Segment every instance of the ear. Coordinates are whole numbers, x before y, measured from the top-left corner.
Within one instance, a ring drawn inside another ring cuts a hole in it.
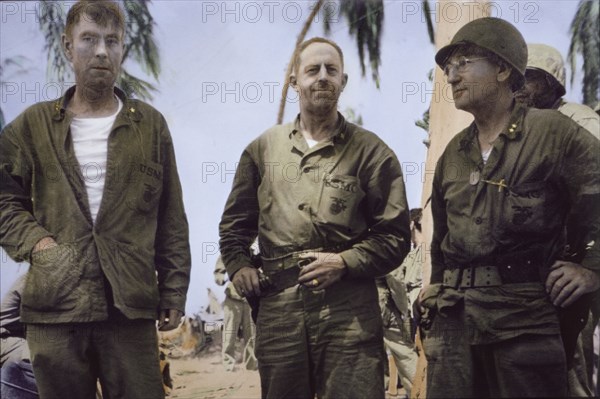
[[[67,35],[63,33],[61,37],[61,42],[64,54],[69,61],[72,61],[73,56],[72,55],[72,49],[73,45],[71,41],[67,36]]]
[[[297,85],[297,79],[295,73],[291,73],[293,74],[290,74],[288,80],[289,86],[293,88],[294,90],[298,92],[299,90],[298,86]]]
[[[343,75],[342,84],[342,90],[346,87],[348,80],[348,76],[345,72]]]
[[[502,63],[498,66],[498,70],[497,77],[498,82],[507,82],[512,72],[513,68],[503,63]]]

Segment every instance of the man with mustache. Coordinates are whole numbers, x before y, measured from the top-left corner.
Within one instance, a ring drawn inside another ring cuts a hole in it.
[[[164,117],[148,104],[129,98],[115,86],[124,53],[125,19],[118,3],[106,1],[79,1],[68,11],[62,42],[65,55],[72,64],[76,83],[60,99],[31,106],[5,128],[0,137],[0,169],[2,180],[0,191],[0,244],[13,259],[30,263],[21,303],[21,321],[26,324],[26,336],[40,398],[94,398],[98,379],[106,398],[164,398],[159,364],[156,319],[161,330],[175,329],[183,315],[190,272],[188,229],[171,137]]]
[[[313,38],[301,44],[297,50],[289,84],[299,95],[300,113],[294,122],[272,127],[255,140],[244,150],[220,225],[221,253],[228,273],[238,292],[259,305],[257,317],[256,350],[263,398],[384,398],[382,323],[374,278],[386,274],[399,265],[409,249],[410,237],[408,211],[401,168],[395,154],[375,134],[346,121],[337,110],[338,99],[347,82],[341,49],[334,42],[321,38]],[[253,266],[248,249],[258,234],[263,275]]]
[[[515,102],[513,93],[523,85],[527,59],[527,48],[522,36],[514,26],[499,18],[481,18],[468,23],[457,32],[450,44],[440,49],[435,58],[451,85],[456,108],[472,113],[475,121],[451,140],[437,164],[432,189],[433,237],[431,247],[432,271],[430,284],[420,295],[421,307],[427,314],[420,324],[425,337],[423,343],[428,363],[427,380],[427,397],[565,397],[567,393],[567,359],[572,356],[569,339],[558,320],[599,287],[600,173],[598,140],[567,117],[555,111],[529,108]]]

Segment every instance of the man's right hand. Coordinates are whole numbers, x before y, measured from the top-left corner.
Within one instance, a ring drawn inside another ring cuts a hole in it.
[[[241,268],[234,274],[232,278],[232,282],[238,293],[243,297],[260,296],[261,293],[260,288],[258,271],[256,268],[247,266]]]
[[[31,252],[32,254],[37,252],[57,246],[58,246],[57,242],[51,237],[48,236],[41,239],[35,244]]]

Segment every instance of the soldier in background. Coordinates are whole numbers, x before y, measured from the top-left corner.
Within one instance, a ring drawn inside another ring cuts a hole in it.
[[[565,101],[562,97],[566,94],[565,83],[565,68],[562,56],[555,48],[544,44],[528,44],[528,60],[525,75],[526,81],[524,85],[516,94],[517,101],[540,109],[555,109],[567,116],[594,135],[596,138],[600,139],[600,117],[590,108],[584,105]]]
[[[254,325],[251,319],[251,310],[249,305],[245,298],[238,294],[235,288],[231,282],[227,280],[225,266],[220,255],[216,262],[214,274],[215,281],[220,287],[226,284],[225,293],[226,297],[223,306],[224,322],[222,340],[222,353],[223,365],[227,371],[234,371],[234,367],[236,362],[235,349],[236,341],[241,327],[245,346],[243,360],[247,370],[255,370],[256,366],[253,355],[254,349],[254,338],[255,330]]]
[[[420,222],[422,214],[422,208],[410,209],[412,249],[406,257],[401,266],[384,276],[376,279],[384,329],[384,342],[386,347],[392,355],[397,368],[401,383],[409,397],[411,396],[412,384],[415,375],[418,356],[415,349],[411,308],[422,285],[421,268],[421,247],[422,239]]]

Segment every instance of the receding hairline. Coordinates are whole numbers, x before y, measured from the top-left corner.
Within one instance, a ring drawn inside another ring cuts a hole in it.
[[[331,46],[337,52],[341,62],[342,70],[344,69],[344,61],[343,52],[337,43],[325,38],[319,37],[314,37],[301,43],[298,47],[294,57],[294,65],[292,69],[293,73],[297,73],[298,72],[301,60],[301,54],[309,47],[314,44],[325,44]]]

